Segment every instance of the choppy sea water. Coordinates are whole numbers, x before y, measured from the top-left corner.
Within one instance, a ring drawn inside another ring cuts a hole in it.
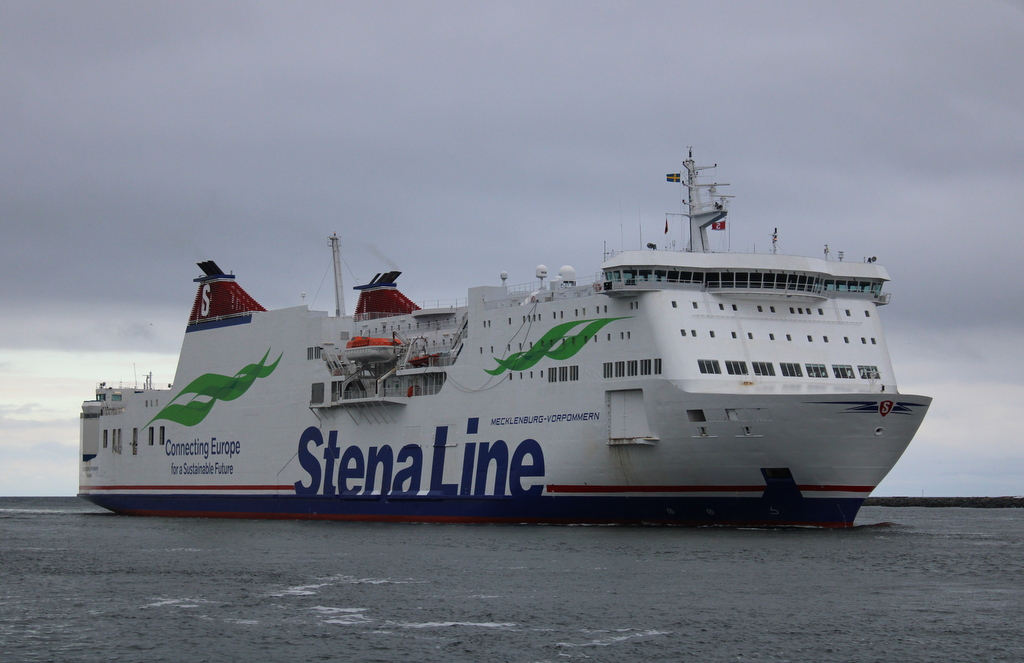
[[[139,518],[112,515],[76,498],[1,498],[0,503],[0,659],[10,661],[728,661],[1024,661],[1024,509],[865,508],[851,530],[747,530],[718,528],[437,525]]]

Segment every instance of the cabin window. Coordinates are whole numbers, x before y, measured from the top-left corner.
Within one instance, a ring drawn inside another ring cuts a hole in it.
[[[569,367],[569,381],[579,381],[579,365],[573,365]]]
[[[848,344],[849,344],[849,337],[844,337],[844,342]]]
[[[758,312],[763,312],[763,307],[760,305],[758,305],[757,308]]]
[[[692,304],[693,308],[696,309],[698,308],[698,303],[694,301]]]
[[[638,360],[629,360],[627,363],[627,375],[632,377],[638,374]]]
[[[876,340],[873,336],[871,339],[871,344],[874,345],[876,344]]]
[[[773,333],[769,333],[769,339],[771,340],[775,340],[775,336]]]
[[[697,330],[691,330],[691,336],[695,337],[697,336],[696,331]]]
[[[685,337],[687,334],[685,329],[680,329],[681,336]]]
[[[719,302],[719,306],[720,310],[724,310],[724,304],[720,303]]]
[[[865,317],[870,317],[870,311],[866,310],[863,312],[865,313]]]
[[[102,447],[107,449],[108,445],[108,430],[104,428],[103,433],[103,440]]]
[[[662,358],[654,358],[654,374],[659,375],[662,373]]]
[[[750,332],[748,332],[747,337],[748,335],[748,339],[752,340],[753,338],[753,334]]]
[[[832,365],[833,373],[836,378],[847,379],[854,379],[855,375],[851,365]]]
[[[324,401],[324,383],[313,383],[311,386],[311,404],[322,404]]]
[[[735,311],[737,311],[738,310],[737,305],[733,304],[732,306],[732,310]]]
[[[721,369],[718,360],[714,360],[698,359],[698,365],[701,373],[706,374],[721,374]]]
[[[879,372],[877,366],[858,366],[858,371],[861,379],[879,379]]]
[[[151,425],[148,429],[148,446],[154,446],[155,437],[155,433],[154,429]]]
[[[734,331],[732,332],[731,333],[731,337],[734,339],[738,338],[737,337],[737,333]]]
[[[825,365],[819,364],[804,364],[807,372],[807,376],[813,378],[827,378],[828,376]]]
[[[748,375],[746,362],[741,361],[725,361],[728,374],[733,375]]]
[[[752,362],[753,373],[757,376],[775,376],[775,372],[773,364],[770,362]]]
[[[122,399],[122,395],[118,393],[114,393],[116,394],[112,394],[111,400],[114,401],[121,401]]]
[[[671,304],[672,308],[677,308],[677,303],[676,301],[672,301]]]
[[[786,334],[786,340],[788,341],[792,341],[792,338],[790,334]]]
[[[799,364],[793,363],[780,363],[780,369],[783,377],[803,377],[802,370]]]
[[[615,377],[625,377],[625,361],[615,361]]]
[[[823,341],[824,343],[828,343],[829,341],[828,336],[823,336]]]
[[[775,313],[775,308],[774,306],[770,306],[770,311],[771,313]]]
[[[650,375],[652,363],[650,359],[644,359],[640,361],[640,375]]]
[[[160,426],[159,431],[159,445],[164,445],[165,443],[165,426]]]

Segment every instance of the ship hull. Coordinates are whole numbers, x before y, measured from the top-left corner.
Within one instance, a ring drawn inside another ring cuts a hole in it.
[[[280,497],[273,495],[228,496],[211,494],[185,495],[114,494],[87,494],[81,496],[102,507],[121,514],[141,516],[403,522],[462,523],[644,524],[655,525],[760,527],[851,527],[864,498],[805,498],[796,493],[787,499],[761,495],[756,497],[545,497],[522,499],[429,498],[401,499],[386,498]]]
[[[771,295],[721,295],[688,283],[634,292],[579,286],[523,295],[500,286],[471,289],[468,306],[355,319],[334,317],[300,308],[233,311],[218,304],[247,301],[228,275],[202,278],[173,386],[166,390],[101,388],[83,405],[80,497],[118,513],[155,516],[489,523],[543,523],[849,527],[863,501],[895,465],[920,426],[932,399],[897,392],[870,292],[837,295],[836,303],[789,309]],[[352,337],[405,338],[391,364],[345,360],[338,348]],[[408,361],[422,354],[437,359]]]

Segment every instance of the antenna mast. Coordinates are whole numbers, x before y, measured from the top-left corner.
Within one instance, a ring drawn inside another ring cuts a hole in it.
[[[332,251],[335,285],[336,307],[336,316],[341,317],[345,316],[345,306],[343,293],[339,238],[335,232],[329,239]]]
[[[734,196],[717,194],[717,187],[729,185],[724,183],[698,184],[698,175],[699,171],[717,167],[717,165],[697,167],[692,157],[692,146],[687,157],[683,164],[687,172],[687,182],[688,198],[686,202],[688,209],[687,215],[690,219],[690,242],[687,251],[694,252],[710,252],[710,248],[707,235],[707,228],[713,224],[725,218],[728,213],[727,206],[727,199]],[[706,203],[701,199],[701,188],[708,190],[709,199]]]

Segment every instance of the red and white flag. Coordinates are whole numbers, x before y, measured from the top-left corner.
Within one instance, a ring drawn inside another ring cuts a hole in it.
[[[726,221],[718,221],[713,223],[711,227],[712,230],[725,230],[726,226]]]

